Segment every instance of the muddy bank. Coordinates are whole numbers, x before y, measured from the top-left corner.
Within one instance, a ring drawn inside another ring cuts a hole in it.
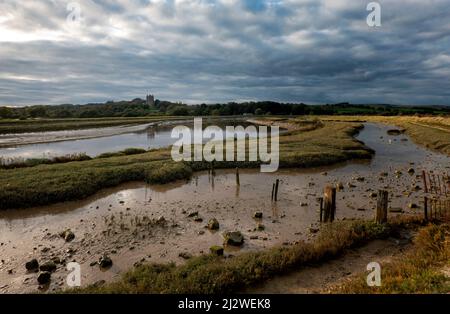
[[[217,170],[215,177],[205,172],[196,173],[189,181],[180,181],[165,185],[148,185],[141,183],[131,183],[103,191],[83,201],[59,204],[22,211],[13,210],[0,213],[0,292],[37,292],[37,273],[26,273],[25,262],[35,258],[41,261],[60,260],[48,291],[54,291],[66,288],[65,279],[68,273],[63,264],[74,260],[82,265],[82,286],[102,280],[111,281],[134,265],[144,262],[168,262],[183,263],[188,256],[208,253],[211,246],[223,244],[223,231],[239,230],[244,234],[244,246],[237,248],[229,247],[224,250],[226,255],[252,250],[259,250],[277,245],[289,245],[297,241],[315,239],[320,228],[317,197],[321,196],[324,185],[342,183],[343,188],[337,194],[337,219],[373,218],[376,200],[373,194],[380,188],[389,189],[392,209],[400,209],[401,213],[389,213],[390,216],[421,213],[421,179],[416,175],[423,169],[443,171],[450,164],[448,157],[429,152],[411,143],[405,135],[391,136],[386,133],[387,127],[369,123],[357,138],[376,151],[373,160],[312,169],[284,169],[273,174],[261,173],[256,170],[241,170],[240,187],[236,185],[234,170]],[[95,262],[105,253],[113,260],[112,268],[101,270]],[[276,178],[280,180],[279,202],[270,202],[272,185]],[[59,236],[59,232],[69,229],[76,235],[74,240],[67,242]],[[205,227],[211,218],[216,218],[220,225],[219,230],[211,231]],[[262,218],[253,218],[255,211],[262,212]],[[410,204],[417,204],[419,208],[411,208]],[[409,168],[415,169],[415,173],[408,173]],[[265,228],[257,228],[259,223]]]

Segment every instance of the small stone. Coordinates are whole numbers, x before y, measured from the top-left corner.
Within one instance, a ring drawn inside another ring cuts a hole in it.
[[[25,264],[25,268],[29,271],[37,271],[39,268],[39,264],[37,260],[38,259],[32,259],[32,260],[28,262]]]
[[[240,231],[233,231],[231,232],[226,232],[224,235],[224,241],[225,245],[241,246],[244,242],[244,238]]]
[[[179,252],[179,257],[183,258],[184,259],[189,259],[193,256],[192,255],[186,252],[181,252],[180,254]]]
[[[51,273],[46,271],[42,272],[41,272],[38,277],[37,280],[39,284],[44,285],[49,283],[51,279]]]
[[[259,223],[258,223],[256,229],[259,231],[261,231],[265,230],[265,226],[263,224]]]
[[[218,230],[220,226],[220,225],[217,219],[215,218],[213,218],[209,220],[208,225],[207,224],[208,229],[213,230]]]
[[[253,216],[253,218],[261,219],[263,217],[263,213],[261,212],[255,212]]]
[[[45,272],[53,272],[55,271],[57,267],[55,263],[53,261],[50,261],[46,262],[39,267],[40,271]]]
[[[218,256],[222,256],[224,252],[224,248],[221,246],[214,246],[210,247],[210,251],[212,255],[213,254]]]
[[[106,268],[111,267],[113,263],[111,259],[106,254],[101,257],[100,258],[98,263],[101,268]]]
[[[189,218],[193,217],[198,216],[198,211],[194,211],[196,212],[192,212],[188,214],[188,217],[191,217]]]

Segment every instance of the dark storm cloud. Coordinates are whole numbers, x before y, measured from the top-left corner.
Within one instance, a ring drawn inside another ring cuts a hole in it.
[[[321,103],[347,101],[354,102],[420,104],[450,104],[449,80],[450,73],[450,7],[447,0],[436,0],[431,4],[416,0],[380,1],[382,9],[382,27],[370,28],[366,23],[368,1],[265,0],[257,1],[235,0],[119,0],[115,1],[93,0],[71,1],[78,3],[81,9],[81,23],[71,24],[66,22],[68,1],[56,0],[22,2],[7,0],[0,3],[0,104],[78,103],[143,97],[148,90],[155,93],[159,99],[179,100],[191,103],[249,100],[268,100]]]

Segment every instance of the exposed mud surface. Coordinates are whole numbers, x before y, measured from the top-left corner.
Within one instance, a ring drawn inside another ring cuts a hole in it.
[[[284,169],[272,174],[261,173],[257,170],[241,170],[240,187],[236,185],[234,171],[219,170],[214,177],[206,172],[195,173],[193,179],[160,186],[150,186],[139,182],[126,184],[113,189],[104,190],[85,200],[23,210],[0,211],[0,292],[38,292],[37,274],[26,270],[24,264],[34,257],[41,263],[54,259],[60,259],[46,292],[66,288],[66,277],[69,273],[64,265],[72,260],[81,264],[82,286],[103,280],[110,281],[137,263],[146,262],[170,262],[181,263],[191,255],[208,253],[211,246],[223,244],[222,232],[235,230],[242,231],[245,241],[241,248],[226,248],[225,254],[234,254],[250,250],[258,250],[277,245],[289,245],[299,240],[310,240],[316,237],[315,229],[320,229],[317,197],[321,196],[325,185],[342,183],[343,188],[337,194],[337,219],[373,218],[376,199],[373,194],[380,188],[390,190],[390,207],[399,213],[390,212],[389,215],[405,215],[421,212],[421,179],[418,175],[422,169],[444,172],[450,165],[450,158],[426,150],[413,144],[405,135],[391,136],[386,134],[387,127],[368,123],[358,138],[377,152],[372,162],[348,163],[331,167],[308,169]],[[271,188],[275,179],[281,179],[278,203],[271,203]],[[103,254],[107,254],[113,261],[112,267],[103,271],[96,263]],[[72,241],[66,242],[58,233],[69,228],[76,236]],[[205,227],[211,217],[219,221],[220,227],[218,231],[211,231]],[[261,219],[252,218],[256,211],[264,213]],[[264,230],[255,230],[259,222],[264,226]],[[414,168],[414,173],[408,173],[408,168]],[[359,271],[359,266],[350,271]]]

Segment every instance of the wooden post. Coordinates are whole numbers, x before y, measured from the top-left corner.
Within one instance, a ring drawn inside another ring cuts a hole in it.
[[[426,176],[425,170],[422,171],[422,176],[423,180],[424,188],[425,193],[428,193],[428,189],[427,185]]]
[[[428,199],[425,195],[424,200],[424,217],[425,221],[428,221]]]
[[[336,206],[336,188],[329,186],[327,186],[324,191],[324,199],[323,212],[324,210],[323,218],[323,222],[333,222],[335,216]]]
[[[277,201],[278,197],[278,191],[279,183],[279,179],[276,179],[275,188],[275,194],[274,198],[275,202]]]
[[[377,201],[376,216],[376,222],[380,224],[385,223],[387,222],[387,218],[388,200],[388,191],[383,190],[379,190],[378,193]]]
[[[240,183],[239,173],[239,169],[237,166],[236,168],[236,185],[238,185],[239,187]]]
[[[324,221],[323,220],[323,198],[321,198],[323,197],[319,198],[320,206],[320,222]]]

